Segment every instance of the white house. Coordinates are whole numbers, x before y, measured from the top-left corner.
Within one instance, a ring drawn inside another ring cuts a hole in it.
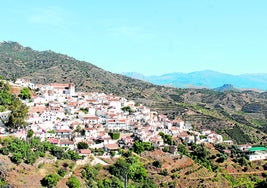
[[[267,159],[267,148],[263,147],[252,147],[248,149],[248,156],[247,154],[249,161],[263,160]]]
[[[73,141],[67,140],[60,140],[59,145],[59,146],[63,147],[67,147],[73,150],[75,149],[75,145]]]

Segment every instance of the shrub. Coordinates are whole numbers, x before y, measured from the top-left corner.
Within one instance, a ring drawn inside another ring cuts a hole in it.
[[[135,143],[134,141],[133,150],[133,151],[139,154],[146,150],[149,151],[153,150],[154,149],[151,143],[150,142],[146,142],[136,141]]]
[[[11,161],[17,164],[20,164],[22,161],[22,154],[20,153],[14,153],[11,157]]]
[[[46,175],[41,181],[41,183],[44,187],[45,186],[49,188],[53,188],[52,187],[56,186],[56,185],[59,180],[59,176],[56,174],[48,174],[50,175]]]
[[[75,160],[75,161],[82,158],[81,157],[77,152],[76,152],[72,150],[69,150],[67,154],[68,154],[71,160]]]
[[[132,111],[131,107],[129,106],[125,106],[121,108],[122,111],[131,113]]]
[[[161,161],[157,160],[152,163],[154,167],[155,166],[157,168],[161,168],[162,166],[162,165]]]
[[[70,169],[73,170],[75,165],[74,163],[71,163],[69,166]]]
[[[58,173],[59,176],[64,177],[66,174],[66,170],[64,168],[60,168],[57,173]]]
[[[164,152],[169,152],[170,151],[170,147],[169,146],[165,146],[163,149]]]
[[[175,179],[180,177],[180,175],[179,174],[175,172],[176,173],[173,173],[171,177],[173,178],[171,179]]]
[[[26,87],[24,88],[20,91],[19,97],[22,99],[31,99],[30,89]]]
[[[86,114],[88,114],[88,109],[86,108],[80,108],[80,110]]]
[[[4,155],[8,155],[9,153],[9,149],[5,146],[0,149],[0,153]]]
[[[77,177],[73,176],[70,178],[69,179],[66,184],[69,188],[80,188],[81,186],[79,180],[78,181]]]
[[[0,186],[1,188],[4,187],[2,188],[9,187],[8,182],[7,182],[1,178],[0,179]]]
[[[118,132],[110,132],[109,134],[113,140],[116,140],[120,138],[120,133]]]
[[[87,164],[81,172],[82,176],[82,177],[88,179],[86,180],[95,179],[97,177],[98,173],[98,171],[93,167],[88,165]]]
[[[162,132],[159,133],[159,134],[162,138],[164,142],[165,143],[169,145],[173,145],[173,140],[171,135],[166,134],[166,135]]]
[[[228,157],[227,154],[219,153],[218,156],[219,157],[216,161],[219,163],[223,163],[226,159],[227,160]]]
[[[164,176],[168,176],[168,172],[167,169],[165,169],[161,171],[160,174]]]
[[[28,152],[25,160],[25,163],[30,164],[34,164],[38,158],[38,156],[39,158],[38,153],[32,152]]]
[[[45,153],[43,152],[39,152],[39,156],[42,157],[46,156],[45,155]]]
[[[88,144],[85,142],[79,142],[77,145],[78,149],[88,149]]]
[[[34,133],[32,129],[30,129],[29,131],[28,129],[27,136],[29,138],[31,138],[32,137]]]

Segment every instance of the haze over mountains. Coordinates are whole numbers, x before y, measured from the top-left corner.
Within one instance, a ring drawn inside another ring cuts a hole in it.
[[[225,84],[229,84],[233,85],[233,87],[241,89],[250,89],[267,90],[267,73],[257,74],[250,74],[234,75],[222,73],[210,70],[205,70],[201,71],[187,73],[178,73],[180,72],[166,74],[157,76],[156,75],[150,76],[146,76],[139,73],[133,72],[127,72],[122,74],[133,78],[142,80],[150,82],[154,84],[171,86],[181,88],[208,88],[210,89],[217,88]]]

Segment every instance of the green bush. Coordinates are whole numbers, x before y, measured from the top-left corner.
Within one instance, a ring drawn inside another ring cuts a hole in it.
[[[23,161],[22,160],[23,157],[21,153],[17,152],[18,153],[13,153],[13,154],[10,159],[11,159],[11,161],[17,164],[19,164]]]
[[[168,173],[167,169],[165,169],[161,171],[160,174],[164,176],[168,176],[169,173]]]
[[[156,160],[152,163],[154,167],[155,166],[157,168],[161,168],[162,166],[162,165],[161,161],[157,160]]]
[[[79,181],[77,177],[73,176],[70,178],[69,178],[66,184],[69,188],[80,188],[81,186]]]
[[[120,138],[120,133],[118,132],[110,132],[109,134],[113,140],[116,140]]]
[[[80,108],[80,110],[86,114],[88,114],[88,109],[86,108]]]
[[[25,100],[26,99],[31,99],[31,96],[30,89],[25,87],[26,88],[23,88],[20,92],[19,96],[20,98]]]
[[[163,151],[164,152],[169,152],[170,151],[170,147],[168,146],[164,146]]]
[[[29,131],[28,129],[27,136],[29,138],[31,138],[32,137],[34,133],[32,129],[30,129]]]
[[[169,145],[173,145],[173,140],[171,135],[165,134],[162,132],[159,133],[159,134],[162,138],[164,142],[165,143]]]
[[[25,163],[32,164],[34,164],[39,157],[38,153],[34,152],[30,151],[32,152],[28,152],[25,160]]]
[[[117,160],[115,164],[110,166],[108,170],[109,170],[110,174],[111,174],[123,180],[127,174],[128,179],[130,179],[135,182],[143,183],[147,181],[148,181],[148,177],[146,169],[140,161],[138,157],[131,155],[127,157],[123,157]]]
[[[78,149],[88,149],[88,144],[85,142],[79,142],[77,145]]]
[[[77,161],[75,160],[81,159],[81,156],[76,152],[72,150],[70,150],[66,153],[69,155],[69,159],[73,160]]]
[[[52,187],[56,186],[56,185],[59,180],[59,176],[56,174],[48,174],[50,175],[46,175],[41,181],[42,186],[49,187],[47,188],[52,188]]]
[[[3,188],[1,187],[6,188],[8,188],[9,187],[8,182],[7,182],[1,178],[0,179],[0,187]]]
[[[59,176],[64,177],[66,174],[66,170],[64,168],[60,168],[57,172]]]
[[[88,165],[86,165],[83,169],[81,173],[83,178],[86,178],[87,180],[92,179],[94,180],[97,176],[98,175],[98,171],[93,167]]]
[[[107,178],[102,179],[104,180],[99,180],[97,183],[97,187],[100,188],[114,188],[112,187],[116,188],[114,187],[119,188],[123,188],[124,186],[123,187],[123,182],[118,178],[114,176]]]
[[[8,155],[9,153],[9,149],[5,146],[0,149],[0,153],[4,155]]]
[[[132,148],[134,152],[138,153],[139,154],[146,150],[149,151],[153,150],[154,149],[151,143],[149,142],[145,142],[138,141],[134,142],[133,148]]]
[[[180,175],[179,174],[175,172],[176,173],[173,173],[171,177],[173,178],[171,179],[175,179],[180,177]]]
[[[75,165],[74,163],[71,163],[69,167],[72,171],[73,170]]]
[[[183,155],[189,156],[189,152],[187,150],[186,146],[182,144],[179,144],[177,148],[177,149],[179,152],[180,153]]]
[[[121,108],[122,111],[131,113],[132,112],[133,112],[130,106],[125,106]]]
[[[218,160],[217,158],[216,162],[221,163],[222,163],[227,160],[228,157],[227,154],[219,153],[218,156]]]

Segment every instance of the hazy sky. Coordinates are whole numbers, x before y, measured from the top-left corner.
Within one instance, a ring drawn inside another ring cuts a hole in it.
[[[0,0],[0,41],[16,41],[37,50],[51,50],[71,56],[79,60],[84,60],[111,72],[139,72],[146,75],[161,74],[172,72],[189,72],[207,69],[233,74],[250,73],[267,73],[267,0],[133,0],[24,0]]]

